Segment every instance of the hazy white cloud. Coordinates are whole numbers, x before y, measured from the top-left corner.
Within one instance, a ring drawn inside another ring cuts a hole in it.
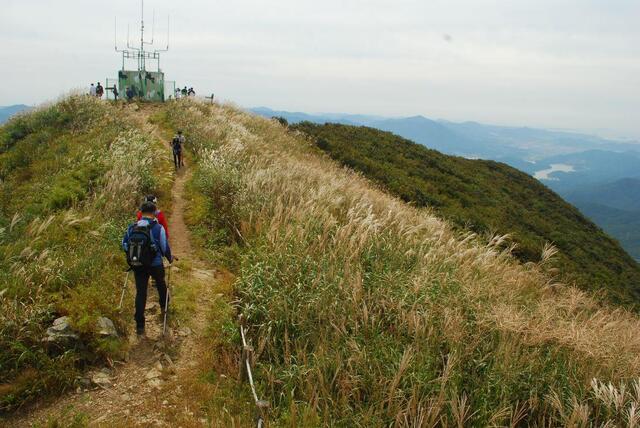
[[[171,48],[161,63],[168,78],[247,106],[265,105],[285,109],[404,115],[423,114],[430,117],[589,130],[599,128],[640,137],[640,5],[638,0],[327,0],[323,1],[195,0],[186,1],[146,0],[148,30],[151,23],[152,9],[156,10],[156,41],[164,45],[167,13],[171,16]],[[0,20],[0,80],[0,105],[21,102],[34,103],[55,97],[66,90],[116,75],[121,59],[113,50],[114,16],[118,17],[119,41],[123,44],[129,22],[132,42],[137,36],[140,3],[135,0],[95,1],[4,0]]]

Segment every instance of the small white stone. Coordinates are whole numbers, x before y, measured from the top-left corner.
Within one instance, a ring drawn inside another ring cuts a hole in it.
[[[161,374],[160,371],[155,368],[150,369],[145,376],[146,379],[149,380],[159,378]]]
[[[158,389],[159,389],[162,383],[162,382],[160,379],[156,378],[149,380],[148,384],[152,387]]]
[[[101,371],[97,372],[96,372],[91,375],[91,382],[96,385],[98,386],[105,387],[111,386],[112,382],[108,374]]]

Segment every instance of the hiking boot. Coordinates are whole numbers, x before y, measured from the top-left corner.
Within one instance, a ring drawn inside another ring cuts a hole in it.
[[[137,336],[144,336],[145,332],[145,328],[143,327],[138,327],[137,326],[136,331]]]

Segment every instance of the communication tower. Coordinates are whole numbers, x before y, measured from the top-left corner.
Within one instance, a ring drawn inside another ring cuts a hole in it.
[[[127,28],[127,39],[126,48],[119,48],[117,37],[117,20],[115,24],[115,51],[122,54],[122,67],[118,72],[118,79],[107,79],[107,94],[109,98],[114,97],[116,88],[120,98],[128,99],[131,94],[134,98],[147,101],[160,102],[165,101],[167,95],[173,95],[175,82],[165,81],[164,74],[160,66],[160,53],[169,51],[169,20],[167,16],[167,43],[165,48],[161,49],[154,48],[155,16],[154,12],[150,40],[145,40],[144,0],[141,0],[140,38],[138,46],[133,45],[129,39],[129,28]],[[133,69],[134,60],[137,65],[137,69]]]

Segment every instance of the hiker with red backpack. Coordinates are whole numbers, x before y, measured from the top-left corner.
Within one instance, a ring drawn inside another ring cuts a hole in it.
[[[126,254],[128,263],[134,274],[136,286],[135,311],[136,333],[140,336],[145,334],[145,317],[144,313],[146,305],[148,284],[150,276],[155,280],[158,292],[161,311],[166,314],[168,303],[167,285],[165,281],[165,272],[163,262],[164,257],[171,263],[178,258],[172,255],[165,229],[157,220],[155,216],[157,208],[154,203],[146,201],[140,206],[141,219],[127,228],[122,241],[122,247]]]
[[[157,208],[154,214],[154,215],[159,224],[163,226],[165,230],[166,237],[169,239],[169,235],[168,224],[164,212]],[[158,198],[154,195],[146,195],[144,201],[147,202],[151,202],[157,207],[158,203]],[[141,220],[142,217],[142,213],[139,209],[136,214],[137,220]]]

